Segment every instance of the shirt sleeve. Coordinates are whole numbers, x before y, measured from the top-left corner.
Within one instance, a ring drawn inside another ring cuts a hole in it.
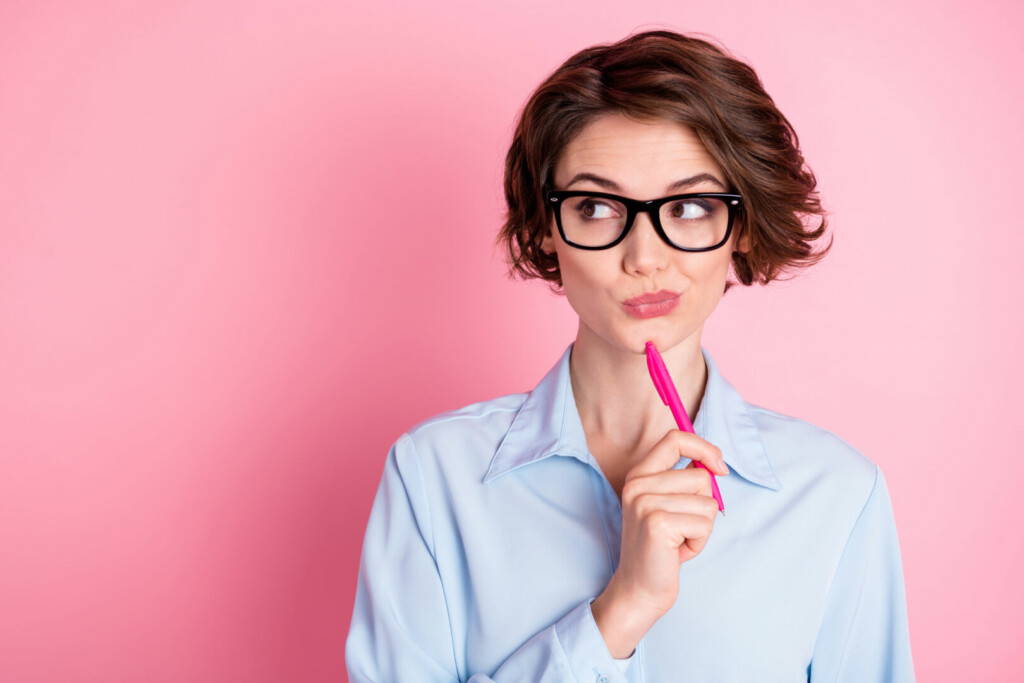
[[[472,683],[577,683],[584,680],[602,683],[627,683],[627,677],[613,657],[598,628],[590,606],[597,595],[583,599],[553,623],[542,628],[509,655],[493,672],[460,672],[453,644],[454,640],[443,585],[433,550],[433,531],[412,438],[404,433],[390,448],[371,509],[364,536],[351,623],[345,645],[346,670],[351,683],[453,683],[466,680]]]
[[[887,483],[882,470],[876,465],[875,480],[871,491],[851,531],[829,590],[824,615],[815,644],[809,671],[809,683],[915,683],[900,546]]]

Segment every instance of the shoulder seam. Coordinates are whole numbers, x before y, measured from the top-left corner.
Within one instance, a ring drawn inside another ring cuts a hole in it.
[[[881,469],[877,463],[873,463],[874,469],[874,476],[872,485],[869,490],[865,499],[861,506],[844,543],[843,551],[840,555],[841,558],[849,545],[849,541],[858,525],[866,509],[878,486]],[[835,573],[835,568],[829,582],[829,590],[831,588]]]
[[[849,540],[859,523],[864,512],[875,493],[879,481],[881,468],[875,463],[875,479],[866,499],[852,527],[843,550],[841,557],[845,555],[849,542]],[[848,654],[847,648],[853,629],[851,628],[846,634],[841,650],[842,653],[838,665],[838,669],[841,670]],[[862,601],[861,598],[863,594],[863,584],[862,582],[858,599],[857,608],[855,612],[855,617],[859,612]],[[830,588],[834,579],[834,573],[828,588]]]
[[[440,569],[437,559],[435,529],[429,498],[423,477],[415,442],[411,435],[407,432],[403,435],[408,438],[414,456],[413,458],[417,472],[417,476],[422,497],[427,509],[427,515],[430,526],[430,534],[429,551],[435,567],[445,606],[445,611],[448,619],[451,650],[456,671],[456,675],[461,680],[461,673],[455,654],[454,630],[446,587]]]
[[[822,612],[822,620],[824,619],[835,578],[839,568],[842,563],[848,548],[849,542],[877,488],[881,469],[877,463],[873,463],[875,470],[875,474],[872,485],[851,526],[835,566],[833,567],[825,593],[825,607]],[[812,653],[817,643],[817,635],[811,649]],[[819,621],[818,627],[816,633],[820,632],[822,621]]]
[[[427,508],[427,520],[430,526],[429,550],[436,563],[436,546],[433,520],[429,502],[426,493],[426,488],[419,462],[419,457],[415,442],[411,435],[407,432],[402,435],[408,440],[413,455],[412,459],[415,464],[420,493]]]

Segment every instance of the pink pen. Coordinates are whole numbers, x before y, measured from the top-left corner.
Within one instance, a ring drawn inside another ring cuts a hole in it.
[[[692,433],[694,432],[693,426],[679,398],[678,393],[659,352],[652,341],[647,341],[645,347],[648,369],[654,384],[663,403],[669,406],[677,424],[680,430]],[[706,469],[710,474],[714,498],[718,503],[720,511],[724,514],[724,504],[717,483],[716,476],[711,470],[698,460],[693,460],[696,466]]]

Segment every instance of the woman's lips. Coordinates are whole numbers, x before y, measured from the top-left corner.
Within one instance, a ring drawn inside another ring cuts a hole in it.
[[[679,294],[658,302],[635,304],[624,303],[623,307],[629,315],[639,318],[650,318],[665,315],[674,309],[678,304],[680,298]]]

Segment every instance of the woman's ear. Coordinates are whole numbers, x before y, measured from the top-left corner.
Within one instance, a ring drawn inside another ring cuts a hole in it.
[[[554,244],[553,228],[549,228],[547,235],[542,240],[540,247],[542,251],[549,255],[554,255],[556,251]]]
[[[749,234],[747,230],[743,229],[738,243],[737,250],[738,251],[744,254],[749,253],[750,249],[750,243]]]

